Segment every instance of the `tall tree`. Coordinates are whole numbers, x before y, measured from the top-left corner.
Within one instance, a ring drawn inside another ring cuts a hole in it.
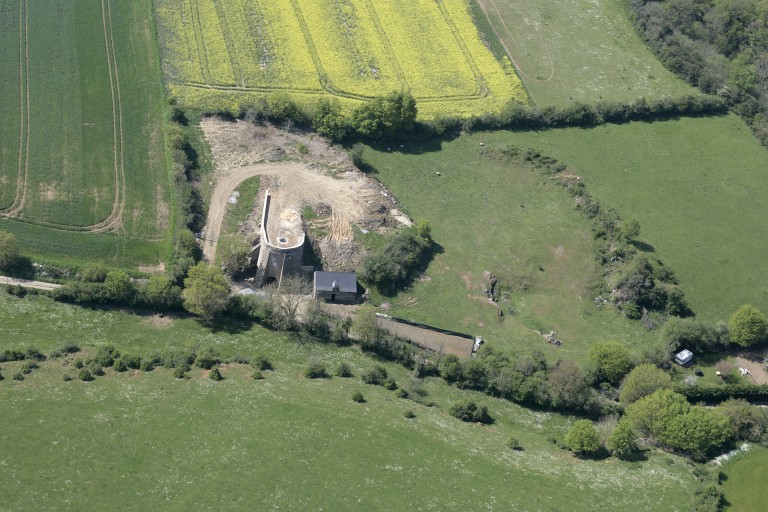
[[[765,342],[768,337],[768,320],[758,309],[753,306],[748,304],[741,307],[731,317],[728,324],[730,334],[730,338],[733,343],[746,347]]]
[[[672,419],[688,412],[692,408],[684,396],[667,389],[657,391],[650,395],[643,398],[628,406],[626,410],[626,418],[637,432],[645,436],[658,437],[663,435]]]
[[[17,263],[20,254],[19,250],[19,246],[14,235],[5,231],[0,231],[0,269],[7,269],[13,266]]]
[[[653,393],[659,389],[668,389],[672,388],[672,379],[667,373],[653,365],[645,363],[638,366],[631,371],[627,376],[621,388],[620,397],[622,403],[629,404]]]
[[[607,382],[613,385],[617,385],[625,375],[629,372],[632,367],[632,361],[630,351],[623,345],[615,341],[597,342],[591,347],[588,353],[589,359],[593,366],[596,378],[598,382]]]
[[[564,440],[566,445],[575,452],[582,455],[592,454],[599,451],[601,446],[599,433],[592,422],[588,420],[577,420],[573,425],[566,435]]]
[[[607,443],[607,447],[617,458],[625,459],[630,457],[637,452],[638,448],[636,443],[637,435],[630,423],[626,420],[622,420],[618,424],[610,436]]]
[[[558,408],[577,409],[584,405],[590,396],[589,389],[583,372],[579,366],[575,362],[568,360],[561,360],[549,374],[547,382],[548,393],[552,406]]]
[[[184,281],[185,288],[182,294],[184,306],[189,312],[199,316],[205,321],[210,322],[221,316],[227,310],[229,293],[229,285],[222,271],[217,268],[202,262],[190,269],[187,277]]]

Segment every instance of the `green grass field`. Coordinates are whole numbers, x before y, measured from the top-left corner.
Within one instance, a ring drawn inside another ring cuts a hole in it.
[[[734,512],[758,512],[765,509],[765,505],[768,500],[768,491],[764,484],[765,469],[768,465],[768,449],[761,447],[751,446],[748,452],[736,455],[724,465],[722,470],[727,477],[723,484],[723,489],[727,503],[726,510]]]
[[[21,363],[3,363],[0,387],[0,510],[61,509],[76,503],[78,508],[145,509],[349,509],[532,510],[615,510],[630,506],[638,510],[688,510],[695,482],[684,459],[653,451],[643,462],[582,461],[549,443],[548,437],[562,438],[571,419],[559,415],[528,410],[506,402],[451,388],[438,379],[428,379],[424,385],[435,408],[396,398],[393,392],[359,382],[360,371],[375,362],[355,349],[313,344],[253,327],[232,333],[210,331],[187,319],[159,319],[57,304],[45,298],[17,299],[0,292],[0,331],[11,347],[36,346],[46,352],[72,340],[88,351],[108,342],[127,352],[140,353],[195,344],[216,346],[224,356],[266,354],[276,367],[262,382],[249,379],[251,371],[239,365],[223,367],[224,382],[214,383],[194,369],[188,382],[173,379],[170,370],[117,374],[111,370],[94,382],[62,381],[63,373],[72,371],[65,359],[49,360],[19,383],[10,378]],[[451,402],[469,396],[488,407],[497,422],[488,427],[463,423],[445,413]],[[358,378],[309,381],[301,376],[304,361],[313,356],[332,367],[340,361],[349,362]],[[385,364],[401,384],[407,384],[410,375],[401,367]],[[525,451],[513,452],[504,446],[510,434],[518,437]],[[360,390],[368,402],[359,405],[349,399],[353,391]],[[402,417],[406,409],[415,411],[415,420]],[[46,333],[29,326],[46,322]]]
[[[0,3],[3,14],[3,40],[6,57],[0,63],[0,108],[4,121],[0,134],[0,207],[7,218],[24,221],[10,231],[23,231],[33,244],[23,248],[34,255],[47,253],[36,246],[68,237],[67,232],[116,232],[123,238],[164,243],[172,209],[163,131],[163,97],[150,1],[124,2],[81,0],[74,2],[23,2],[4,0]],[[52,228],[41,241],[31,225]],[[67,256],[74,259],[85,255],[69,249]]]
[[[630,101],[642,96],[649,98],[671,95],[692,94],[694,90],[662,66],[636,33],[629,20],[623,0],[566,0],[555,2],[543,2],[535,0],[476,0],[475,19],[496,54],[509,54],[531,97],[537,105],[565,105],[577,101],[590,104],[599,101]],[[499,46],[495,38],[502,42]]]
[[[688,118],[663,122],[604,126],[591,129],[567,129],[542,132],[476,134],[469,141],[498,145],[511,143],[535,147],[573,166],[575,173],[583,177],[590,190],[604,203],[617,209],[624,218],[637,218],[641,225],[641,239],[654,247],[657,255],[676,272],[694,311],[708,320],[727,320],[740,305],[750,303],[768,312],[768,291],[756,283],[768,272],[768,262],[763,256],[768,250],[768,243],[763,226],[768,213],[762,198],[768,194],[768,151],[759,145],[743,122],[735,116],[712,118]]]
[[[597,312],[585,288],[596,276],[585,221],[574,211],[570,196],[539,175],[492,157],[507,145],[531,146],[572,165],[571,171],[583,177],[590,191],[606,205],[616,208],[625,219],[639,218],[642,238],[677,275],[694,311],[708,320],[725,320],[741,305],[748,302],[768,311],[768,292],[754,284],[768,271],[766,238],[758,234],[767,212],[759,199],[768,193],[768,155],[738,118],[731,116],[547,131],[479,133],[428,146],[416,141],[396,151],[366,151],[365,158],[414,219],[425,218],[433,224],[435,240],[445,248],[427,270],[432,281],[418,281],[409,292],[392,301],[394,315],[473,334],[487,335],[518,348],[540,348],[540,338],[531,335],[532,330],[556,330],[566,343],[556,351],[578,358],[587,343],[612,337],[635,345],[648,342],[651,336],[637,324]],[[504,281],[531,289],[512,294],[512,314],[499,324],[494,307],[481,299],[482,271],[488,270]]]
[[[589,346],[596,341],[612,339],[637,347],[655,341],[655,334],[644,330],[639,322],[630,321],[613,312],[597,310],[587,287],[600,276],[592,248],[592,237],[587,220],[575,210],[573,198],[549,177],[544,177],[526,165],[512,162],[500,154],[501,144],[480,146],[483,136],[459,138],[450,142],[407,143],[397,152],[388,152],[385,145],[378,151],[367,149],[363,157],[412,218],[429,220],[433,238],[442,248],[427,269],[428,280],[416,280],[411,289],[390,301],[388,314],[473,335],[481,335],[496,347],[503,347],[519,352],[543,350],[552,358],[565,357],[583,361]],[[510,289],[510,302],[500,301],[505,319],[499,320],[496,306],[483,296],[485,270],[497,276],[501,287]],[[535,330],[546,333],[554,329],[564,343],[560,348],[547,343]]]

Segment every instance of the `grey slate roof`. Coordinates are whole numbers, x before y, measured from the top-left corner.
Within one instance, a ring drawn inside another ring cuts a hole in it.
[[[357,293],[357,284],[356,273],[350,272],[325,272],[317,271],[314,273],[315,287],[315,291],[320,291],[331,292],[335,291],[353,293]],[[334,284],[337,289],[338,290],[334,290]]]

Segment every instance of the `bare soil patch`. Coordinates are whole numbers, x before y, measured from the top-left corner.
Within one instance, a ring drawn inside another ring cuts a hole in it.
[[[752,380],[757,384],[768,384],[768,373],[762,365],[757,362],[746,359],[743,357],[736,357],[735,360],[738,366],[749,370]]]
[[[388,228],[410,222],[396,207],[395,201],[382,185],[357,169],[342,148],[330,145],[323,139],[313,134],[280,130],[270,125],[253,125],[244,121],[230,122],[208,117],[200,123],[211,149],[214,162],[214,191],[210,201],[203,253],[207,260],[214,261],[218,239],[229,199],[242,181],[255,176],[262,176],[260,193],[249,220],[241,225],[241,233],[250,241],[257,239],[264,193],[268,187],[272,196],[272,212],[301,212],[307,205],[318,211],[330,211],[330,223],[327,217],[303,221],[309,229],[314,221],[323,227],[324,236],[311,242],[320,250],[329,269],[344,269],[354,265],[361,255],[360,249],[354,242],[353,225],[362,230],[386,231]]]
[[[150,316],[143,318],[143,323],[158,328],[166,328],[171,326],[174,322],[173,318],[166,316],[161,316],[158,314]]]

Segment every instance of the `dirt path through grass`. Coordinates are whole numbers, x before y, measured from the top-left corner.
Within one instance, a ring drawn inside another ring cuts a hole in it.
[[[62,285],[37,281],[31,281],[29,280],[12,278],[4,276],[0,276],[0,285],[16,286],[20,286],[27,288],[49,291],[54,290],[62,286]]]
[[[749,370],[752,380],[757,384],[768,384],[768,373],[759,363],[740,357],[736,357],[735,360],[738,366]]]

